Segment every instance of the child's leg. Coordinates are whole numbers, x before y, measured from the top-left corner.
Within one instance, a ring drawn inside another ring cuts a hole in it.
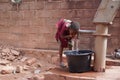
[[[63,61],[62,55],[63,53],[63,48],[60,44],[59,51],[59,55],[60,63],[64,62]]]
[[[63,50],[64,49],[61,45],[59,48],[59,56],[60,62],[59,66],[63,68],[67,68],[66,67],[63,62],[63,56],[62,58]]]

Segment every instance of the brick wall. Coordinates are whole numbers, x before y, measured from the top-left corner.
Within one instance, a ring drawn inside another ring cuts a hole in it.
[[[113,24],[109,26],[109,32],[111,35],[111,37],[109,37],[108,42],[108,53],[110,53],[114,51],[114,49],[119,48],[120,50],[120,7],[115,18],[113,21]]]
[[[95,25],[92,23],[93,17],[99,4],[101,0],[22,0],[22,2],[18,10],[16,10],[16,6],[12,6],[12,5],[10,2],[10,0],[0,0],[0,43],[3,44],[7,44],[20,48],[38,48],[49,49],[57,49],[58,47],[58,45],[54,37],[56,30],[55,23],[61,18],[65,18],[80,22],[81,28],[82,29],[94,29],[95,31]],[[120,23],[120,17],[119,13],[118,13],[115,20],[114,21],[113,25],[111,26],[109,31],[113,34],[109,40],[108,42],[109,47],[109,51],[115,48],[120,46],[118,44],[120,35],[118,34],[119,32],[118,28],[120,27],[119,21]],[[90,34],[83,34],[83,32],[80,36],[80,49],[93,49],[94,42],[93,41],[94,39],[92,35]],[[115,46],[110,46],[113,45]]]

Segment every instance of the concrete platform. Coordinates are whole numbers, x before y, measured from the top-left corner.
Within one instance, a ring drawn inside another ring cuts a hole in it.
[[[52,70],[51,71],[46,73],[45,76],[45,80],[120,80],[120,66],[107,66],[106,71],[104,72],[95,72],[93,71],[81,73],[71,73],[66,69],[57,68]]]

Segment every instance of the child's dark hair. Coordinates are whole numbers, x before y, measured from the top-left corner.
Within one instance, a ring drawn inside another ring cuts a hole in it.
[[[76,31],[78,31],[80,26],[78,22],[71,22],[70,28]]]

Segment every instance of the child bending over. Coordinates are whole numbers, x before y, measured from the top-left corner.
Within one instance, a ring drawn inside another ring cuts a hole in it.
[[[70,51],[72,49],[72,45],[71,40],[73,39],[77,39],[78,38],[79,30],[79,24],[76,22],[74,22],[70,20],[64,19],[60,19],[62,20],[58,21],[57,25],[57,29],[56,36],[55,36],[57,41],[60,45],[59,46],[59,54],[60,62],[59,62],[61,67],[65,67],[64,63],[63,62],[62,56],[64,48],[69,48]]]

